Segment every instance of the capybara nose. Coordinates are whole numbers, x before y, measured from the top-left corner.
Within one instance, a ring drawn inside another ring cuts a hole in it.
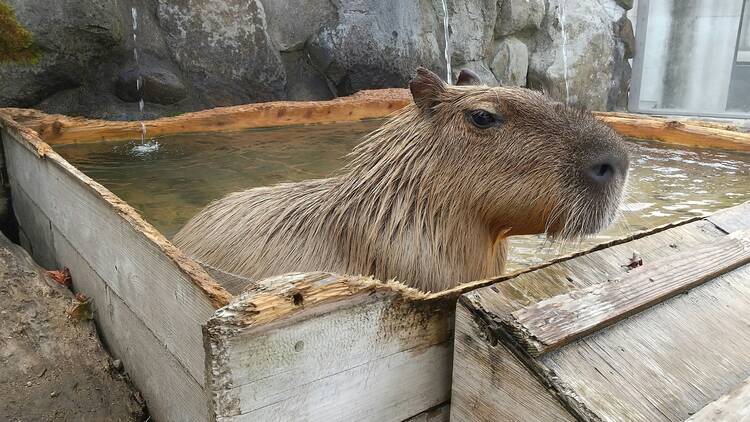
[[[584,170],[585,177],[594,185],[605,185],[613,181],[618,176],[624,176],[627,171],[628,163],[627,158],[620,158],[613,155],[596,161]]]

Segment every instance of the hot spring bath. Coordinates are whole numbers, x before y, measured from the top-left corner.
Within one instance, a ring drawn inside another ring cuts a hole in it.
[[[109,142],[63,145],[54,148],[73,165],[108,188],[142,213],[145,219],[170,238],[191,217],[211,201],[238,190],[284,182],[325,177],[346,164],[346,154],[368,133],[380,125],[380,119],[360,122],[223,132],[187,134],[158,138],[159,150],[140,152],[132,142]],[[511,271],[547,260],[557,255],[619,237],[632,232],[691,217],[707,215],[716,210],[739,204],[750,199],[750,154],[673,146],[633,139],[629,144],[633,157],[630,172],[629,186],[621,217],[606,231],[579,244],[551,244],[541,236],[518,236],[511,239],[508,267]]]

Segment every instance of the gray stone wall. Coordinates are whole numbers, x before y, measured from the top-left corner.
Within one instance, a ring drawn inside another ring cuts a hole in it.
[[[5,0],[15,9],[18,20],[32,32],[43,56],[37,65],[0,64],[0,106],[36,107],[46,111],[115,119],[140,118],[135,80],[141,73],[147,118],[218,106],[279,99],[316,100],[351,94],[362,89],[406,86],[416,66],[425,66],[445,76],[443,9],[441,0],[64,0],[42,3],[30,0]],[[624,12],[628,2],[611,0],[567,0],[563,26],[559,0],[448,0],[450,56],[455,75],[462,68],[474,69],[487,84],[528,86],[548,91],[552,96],[594,109],[612,109],[625,103],[629,82],[630,26]],[[136,66],[133,50],[131,7],[138,9],[137,45],[140,65]]]

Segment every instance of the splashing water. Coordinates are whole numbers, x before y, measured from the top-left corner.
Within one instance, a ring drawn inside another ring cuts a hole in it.
[[[566,104],[570,103],[570,97],[568,75],[567,50],[567,36],[565,26],[565,11],[564,6],[565,0],[559,0],[559,7],[558,9],[560,25],[561,25],[562,47],[563,69],[563,75],[565,86]]]
[[[138,15],[136,7],[131,8],[134,47],[133,48],[133,53],[137,71],[136,86],[139,97],[139,110],[141,114],[140,124],[141,130],[141,143],[134,145],[131,151],[132,154],[138,156],[143,156],[158,151],[160,146],[159,142],[155,140],[146,141],[146,137],[147,129],[144,120],[144,111],[145,105],[143,97],[143,82],[140,67],[137,45]]]
[[[443,18],[444,32],[445,43],[444,52],[446,63],[447,83],[450,84],[452,83],[452,73],[450,57],[449,44],[449,22],[447,5],[446,0],[442,0],[442,6],[444,14]]]

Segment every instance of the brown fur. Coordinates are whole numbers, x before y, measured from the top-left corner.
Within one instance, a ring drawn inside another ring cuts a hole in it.
[[[254,279],[294,271],[324,271],[373,276],[383,280],[394,278],[425,291],[438,291],[464,282],[502,274],[507,252],[506,236],[546,232],[553,236],[571,238],[598,231],[612,221],[618,206],[626,176],[627,154],[618,135],[586,113],[554,102],[537,92],[520,88],[447,86],[429,71],[421,70],[411,85],[416,104],[407,107],[371,134],[352,153],[351,163],[333,177],[241,191],[212,203],[192,219],[175,237],[175,243],[190,255],[210,265]],[[594,188],[583,181],[581,170],[604,154],[620,158],[625,165],[611,185]],[[471,124],[466,112],[482,108],[503,117],[503,125],[481,130]]]

